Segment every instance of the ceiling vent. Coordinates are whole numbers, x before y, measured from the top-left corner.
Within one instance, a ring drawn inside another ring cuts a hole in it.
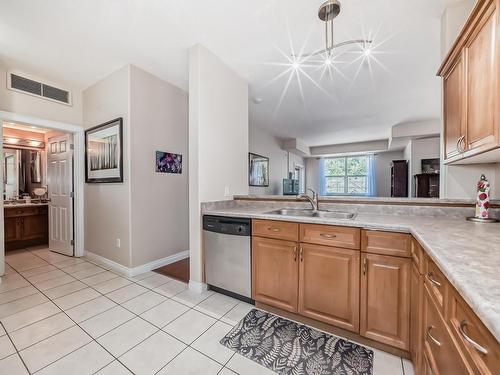
[[[71,96],[71,91],[63,89],[29,78],[25,75],[12,72],[8,72],[7,83],[8,89],[15,91],[20,92],[55,102],[67,105],[72,105]]]

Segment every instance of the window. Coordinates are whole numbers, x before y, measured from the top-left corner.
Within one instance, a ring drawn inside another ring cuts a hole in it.
[[[322,179],[321,183],[322,191],[322,195],[370,195],[370,181],[369,172],[370,156],[362,156],[351,156],[330,158],[322,159]]]

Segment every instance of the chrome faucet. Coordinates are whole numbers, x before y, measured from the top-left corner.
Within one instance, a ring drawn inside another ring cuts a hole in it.
[[[315,212],[319,211],[318,194],[313,190],[309,188],[306,190],[312,192],[312,197],[307,194],[301,194],[296,197],[299,199],[304,198],[308,200],[312,207],[312,210]]]

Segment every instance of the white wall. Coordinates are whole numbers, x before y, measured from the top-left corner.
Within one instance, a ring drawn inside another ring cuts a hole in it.
[[[132,265],[131,256],[130,192],[130,66],[125,66],[87,89],[83,93],[83,122],[86,129],[119,117],[123,117],[123,140],[124,182],[108,184],[85,184],[85,250],[91,252],[128,267]],[[116,239],[120,239],[122,247],[116,248]]]
[[[82,125],[82,93],[80,89],[72,87],[66,84],[49,80],[42,76],[40,76],[35,72],[21,70],[21,72],[57,86],[65,89],[69,89],[72,93],[72,105],[68,106],[29,95],[7,89],[7,71],[11,70],[22,69],[11,65],[4,61],[0,61],[0,110],[31,116],[43,119],[50,120],[77,125]]]
[[[403,151],[395,151],[391,152],[378,153],[373,156],[374,160],[375,179],[376,193],[376,197],[391,197],[391,162],[394,160],[404,160]]]
[[[249,187],[250,194],[261,195],[281,195],[283,192],[283,178],[287,178],[289,169],[292,173],[296,165],[305,166],[304,159],[300,156],[290,153],[289,156],[289,165],[287,168],[287,151],[283,150],[280,140],[268,132],[255,126],[249,126],[249,152],[255,153],[269,158],[269,187]]]
[[[132,266],[137,266],[187,250],[189,246],[188,189],[188,93],[134,66],[131,66],[130,149],[130,186],[131,204]],[[155,150],[183,154],[183,169],[182,174],[155,173]]]
[[[308,158],[305,160],[306,188],[311,189],[319,194],[321,189],[320,188],[320,158]]]
[[[409,168],[410,196],[415,198],[416,194],[416,188],[413,175],[421,173],[421,160],[424,159],[440,158],[440,137],[437,138],[431,138],[419,139],[411,140],[411,160]]]
[[[462,0],[451,3],[444,11],[441,18],[441,54],[443,58],[449,51],[456,38],[463,27],[469,15],[477,0]]]
[[[236,194],[248,194],[248,87],[247,82],[227,66],[216,56],[201,45],[196,45],[189,50],[189,157],[190,269],[192,282],[201,282],[203,277],[202,272],[201,225],[200,204],[203,202],[229,199]]]
[[[440,196],[443,198],[470,198],[474,199],[476,196],[476,184],[482,173],[485,174],[492,185],[491,194],[492,199],[500,199],[500,187],[495,186],[500,183],[500,163],[491,163],[489,164],[457,165],[450,166],[446,165],[441,165],[441,187]],[[476,2],[475,0],[462,0],[462,1],[450,4],[442,15],[441,22],[441,47],[442,57],[444,58],[464,25],[472,9]],[[441,141],[441,155],[443,155],[444,145]]]

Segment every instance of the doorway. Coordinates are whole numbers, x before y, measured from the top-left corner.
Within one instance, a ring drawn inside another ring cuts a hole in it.
[[[52,251],[71,256],[83,256],[83,223],[84,149],[84,132],[82,127],[70,124],[62,123],[0,111],[0,124],[2,124],[1,151],[4,168],[0,168],[0,172],[3,182],[3,193],[2,208],[0,212],[0,223],[6,230],[1,231],[0,252],[0,275],[4,274],[4,256],[7,243],[14,239],[28,240],[27,244],[42,240],[42,233],[46,233],[46,243]],[[18,219],[9,209],[14,206],[20,211],[25,211]],[[12,133],[21,130],[30,135],[37,132],[38,136],[22,137],[23,133]],[[46,215],[45,227],[41,218]],[[38,216],[36,220],[27,216]],[[4,151],[12,149],[20,152]],[[25,163],[18,163],[21,158]],[[27,202],[33,205],[26,207]],[[17,169],[17,179],[14,178]]]

